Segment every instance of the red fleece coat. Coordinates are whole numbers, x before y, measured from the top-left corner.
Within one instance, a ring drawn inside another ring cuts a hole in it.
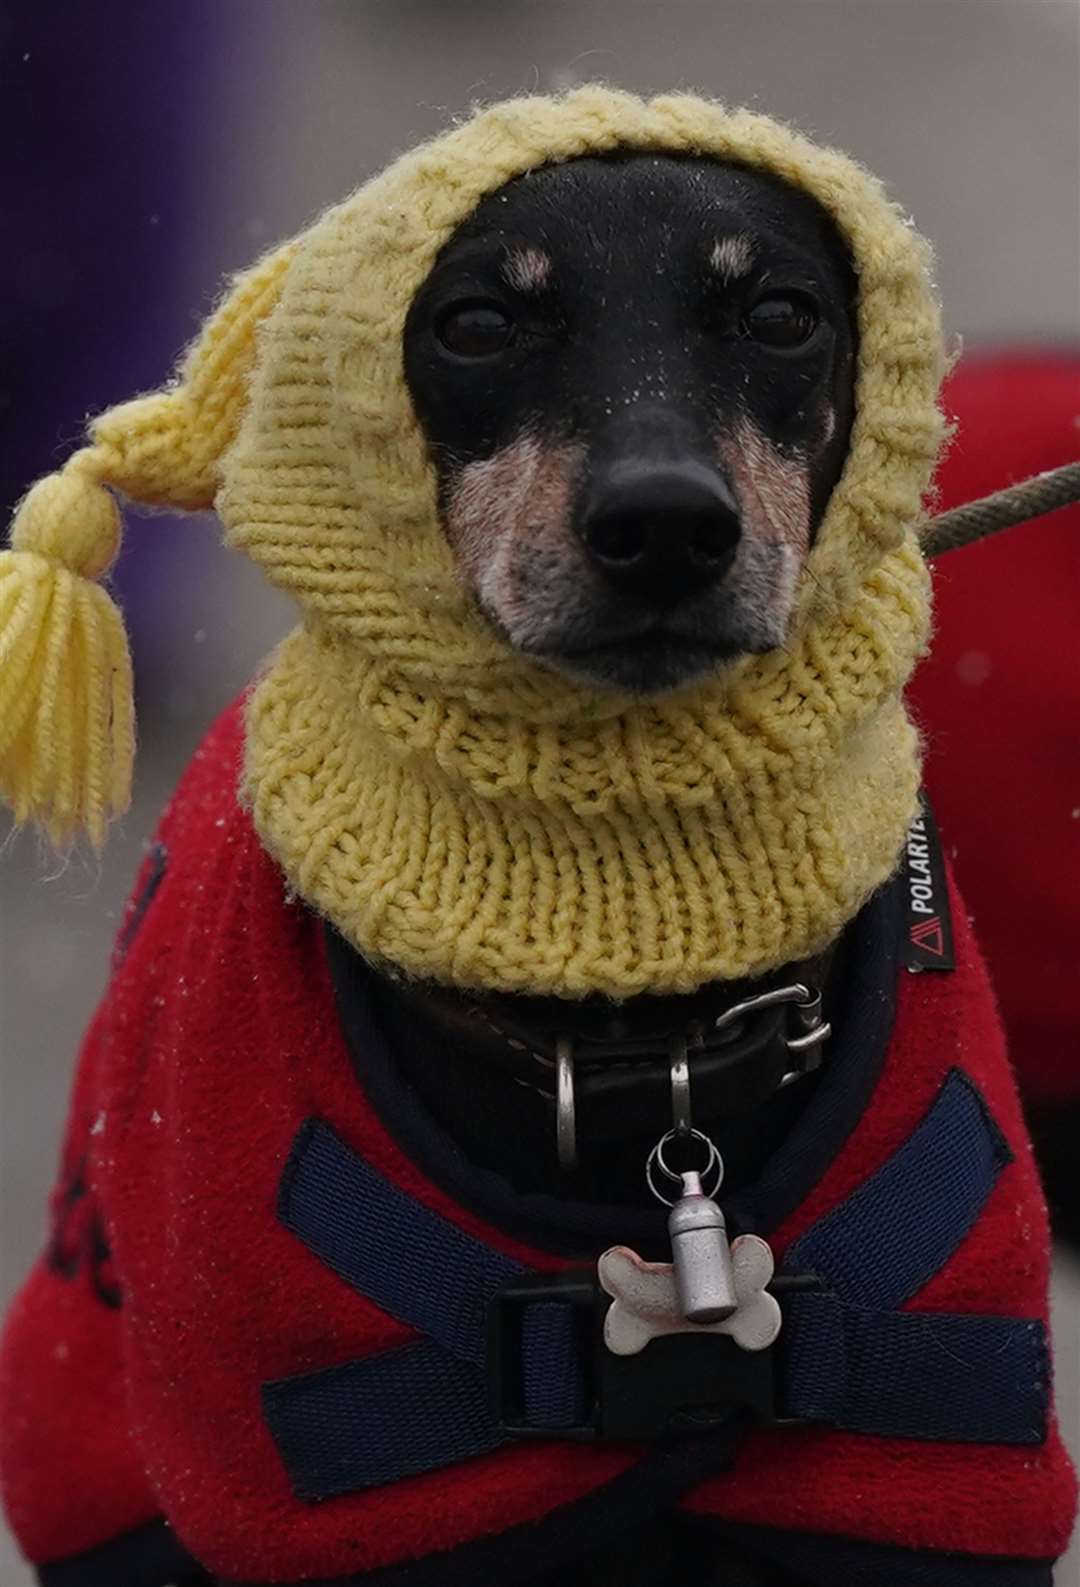
[[[235,797],[242,729],[236,708],[223,718],[197,755],[160,827],[169,863],[85,1041],[64,1151],[53,1258],[34,1269],[9,1318],[0,1361],[0,1468],[10,1521],[29,1557],[40,1562],[77,1554],[161,1514],[209,1571],[240,1582],[333,1577],[436,1550],[543,1515],[627,1467],[637,1452],[608,1444],[526,1443],[396,1484],[313,1505],[295,1499],[261,1411],[260,1384],[387,1349],[415,1337],[409,1329],[349,1289],[275,1218],[280,1175],[302,1121],[317,1114],[382,1175],[487,1244],[542,1271],[567,1265],[484,1224],[423,1176],[386,1131],[351,1067],[335,1011],[319,922],[290,896]],[[1046,1443],[1025,1447],[910,1442],[813,1428],[748,1434],[735,1469],[693,1493],[688,1506],[740,1521],[924,1548],[1037,1558],[1056,1556],[1066,1544],[1075,1499],[1069,1464],[1052,1423]],[[955,908],[957,971],[902,977],[896,1026],[872,1102],[821,1181],[771,1240],[778,1255],[906,1142],[954,1065],[973,1079],[1015,1154],[955,1255],[908,1304],[920,1310],[1045,1317],[1048,1251],[1045,1213],[982,965],[960,907]],[[112,1249],[111,1270],[95,1232],[98,1219]]]

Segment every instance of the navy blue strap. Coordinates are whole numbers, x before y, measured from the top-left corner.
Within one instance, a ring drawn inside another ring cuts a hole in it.
[[[278,1211],[281,1222],[352,1287],[389,1314],[434,1339],[455,1357],[482,1367],[486,1357],[486,1318],[489,1301],[502,1286],[527,1274],[527,1268],[468,1235],[378,1174],[319,1120],[306,1123],[297,1138],[281,1187]]]
[[[392,1482],[488,1452],[504,1441],[491,1413],[485,1379],[475,1367],[462,1362],[432,1342],[420,1342],[394,1351],[320,1371],[265,1384],[262,1392],[263,1408],[270,1431],[284,1460],[297,1498],[310,1500],[326,1498]]]
[[[1049,1373],[1046,1331],[1040,1320],[896,1311],[942,1267],[977,1221],[1011,1153],[974,1084],[958,1070],[952,1070],[914,1134],[857,1191],[795,1243],[785,1256],[785,1271],[820,1273],[829,1290],[792,1295],[786,1305],[787,1413],[854,1431],[909,1438],[1036,1445],[1045,1439]]]
[[[954,1070],[911,1138],[847,1201],[812,1227],[788,1253],[785,1270],[818,1272],[826,1288],[787,1295],[781,1345],[786,1364],[780,1413],[860,1432],[910,1438],[1037,1444],[1044,1437],[1048,1375],[1045,1332],[1040,1321],[895,1311],[947,1260],[975,1224],[1010,1153],[971,1081]],[[489,1404],[485,1374],[487,1309],[493,1295],[528,1272],[385,1180],[319,1121],[310,1121],[299,1134],[281,1187],[280,1220],[354,1289],[425,1337],[385,1354],[263,1386],[266,1418],[299,1496],[328,1497],[430,1470],[494,1449],[504,1440]],[[523,1307],[521,1376],[526,1424],[554,1431],[588,1420],[571,1308],[547,1297]]]
[[[551,1428],[568,1428],[583,1421],[583,1387],[579,1370],[568,1373],[567,1363],[577,1363],[574,1313],[569,1305],[547,1299],[527,1306],[522,1319],[522,1371],[525,1420],[535,1425]]]
[[[790,1296],[785,1309],[787,1348],[786,1414],[852,1431],[899,1438],[1022,1445],[1045,1441],[1049,1367],[1045,1328],[1040,1321],[995,1316],[878,1312],[847,1305],[833,1293],[812,1291]]]
[[[791,1272],[814,1271],[826,1276],[830,1288],[851,1304],[891,1311],[911,1297],[944,1265],[979,1217],[1003,1167],[1011,1160],[1010,1150],[975,1086],[962,1072],[952,1069],[924,1118],[903,1146],[837,1209],[815,1224],[787,1252],[783,1267]]]
[[[490,1451],[504,1440],[490,1405],[486,1371],[487,1305],[499,1289],[531,1271],[469,1235],[384,1179],[319,1120],[309,1120],[299,1132],[281,1185],[278,1218],[347,1283],[387,1312],[428,1337],[392,1352],[263,1385],[263,1411],[299,1497],[324,1498],[395,1480]],[[584,1392],[570,1306],[549,1300],[525,1307],[522,1324],[525,1421],[547,1428],[568,1427],[582,1420]]]

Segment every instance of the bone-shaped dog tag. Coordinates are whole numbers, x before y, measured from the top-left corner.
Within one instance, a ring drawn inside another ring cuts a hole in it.
[[[705,1324],[689,1323],[681,1312],[672,1263],[648,1263],[627,1246],[616,1246],[603,1253],[598,1264],[599,1283],[612,1300],[604,1321],[604,1344],[617,1356],[638,1354],[654,1337],[680,1333],[710,1333],[730,1336],[740,1348],[750,1351],[764,1350],[775,1341],[781,1326],[780,1304],[765,1288],[773,1276],[774,1264],[770,1246],[756,1235],[741,1235],[730,1245],[737,1308],[721,1321]]]

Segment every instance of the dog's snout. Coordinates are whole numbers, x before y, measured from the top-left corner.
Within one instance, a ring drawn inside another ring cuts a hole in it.
[[[733,560],[740,535],[740,521],[733,494],[721,475],[705,464],[691,459],[676,461],[615,460],[593,478],[579,521],[579,531],[591,562],[611,584],[662,605],[677,601],[720,580]]]

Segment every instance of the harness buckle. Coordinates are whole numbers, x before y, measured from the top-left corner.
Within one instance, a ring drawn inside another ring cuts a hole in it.
[[[601,1289],[594,1271],[582,1269],[559,1274],[533,1274],[501,1287],[492,1298],[488,1314],[488,1374],[493,1414],[503,1436],[513,1439],[649,1441],[662,1437],[732,1428],[737,1418],[772,1427],[807,1425],[803,1419],[784,1416],[780,1410],[776,1347],[748,1353],[724,1335],[683,1333],[654,1338],[638,1355],[616,1356],[603,1343],[603,1322],[611,1298]],[[544,1354],[527,1360],[527,1320],[537,1307],[566,1308],[559,1334],[574,1354],[570,1362]],[[529,1379],[537,1371],[547,1375],[545,1389],[556,1372],[574,1392],[558,1396],[559,1414],[545,1419],[530,1402]],[[786,1291],[820,1286],[817,1278],[778,1276],[769,1286],[781,1300]]]

